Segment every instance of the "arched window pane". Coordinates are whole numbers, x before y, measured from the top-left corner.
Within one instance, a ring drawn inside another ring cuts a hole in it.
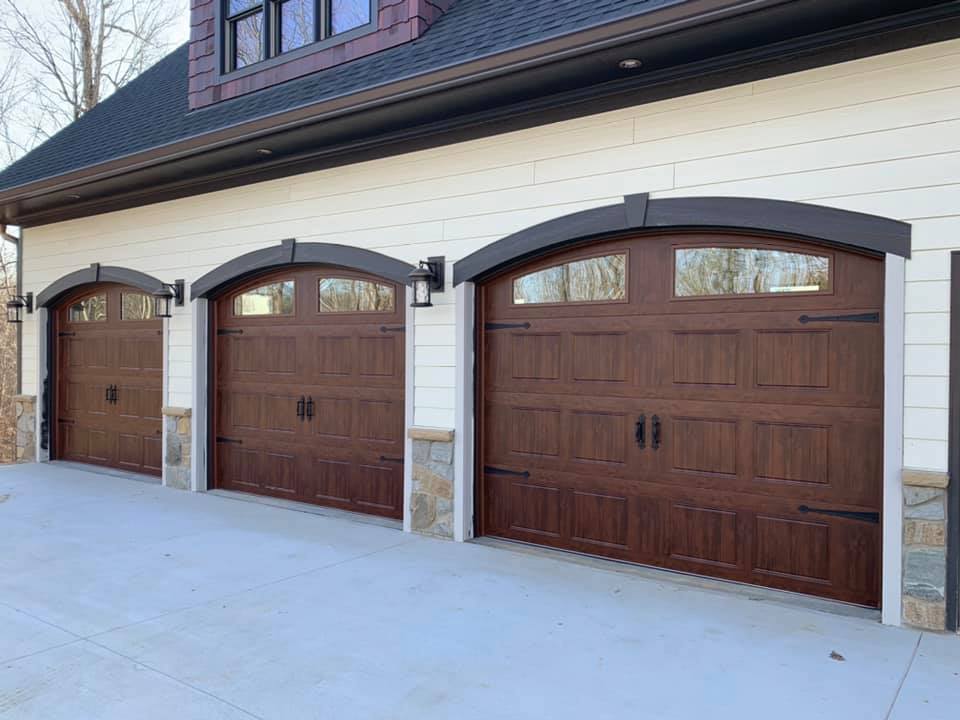
[[[818,292],[830,291],[830,262],[829,257],[788,251],[754,248],[717,247],[676,249],[675,254],[675,296],[683,297]]]
[[[98,294],[73,303],[69,308],[68,313],[69,322],[98,322],[107,320],[107,298],[105,294]]]
[[[295,284],[293,280],[271,283],[245,292],[234,297],[234,315],[241,316],[293,315],[294,311],[294,302]]]
[[[617,301],[626,299],[626,254],[618,254],[573,261],[545,269],[517,278],[513,284],[513,303],[518,304],[548,304],[552,303]]]
[[[395,307],[394,288],[390,285],[365,280],[345,278],[320,278],[318,287],[319,312],[392,312]]]

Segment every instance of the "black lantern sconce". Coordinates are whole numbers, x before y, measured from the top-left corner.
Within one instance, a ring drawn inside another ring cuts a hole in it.
[[[154,310],[155,317],[162,318],[170,318],[172,314],[172,305],[180,306],[184,306],[184,297],[185,283],[183,279],[175,281],[173,284],[163,284],[163,290],[154,295]]]
[[[32,292],[22,296],[18,295],[13,297],[6,303],[7,313],[7,323],[22,323],[24,318],[24,310],[26,314],[32,314],[33,310],[33,294]]]
[[[420,261],[418,268],[410,272],[408,276],[412,283],[414,297],[410,307],[432,307],[431,292],[443,292],[445,283],[445,256],[429,257],[426,261]]]

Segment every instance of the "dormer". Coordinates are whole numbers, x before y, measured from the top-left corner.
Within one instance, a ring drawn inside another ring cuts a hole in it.
[[[417,39],[453,4],[453,0],[194,0],[191,10],[191,36],[189,52],[189,108],[193,110],[351,61]]]

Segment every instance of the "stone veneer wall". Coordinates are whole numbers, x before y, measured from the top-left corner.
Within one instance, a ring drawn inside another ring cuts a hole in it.
[[[411,527],[414,532],[451,539],[453,535],[454,431],[450,430],[440,430],[421,428],[411,428],[409,432],[413,447],[413,485],[411,501]]]
[[[165,427],[164,470],[164,485],[180,489],[189,490],[191,486],[191,408],[164,407],[162,411]]]
[[[926,629],[941,630],[945,629],[946,609],[945,593],[946,577],[946,503],[948,476],[944,473],[903,470],[904,501],[903,618],[905,623]]]
[[[31,395],[18,395],[14,398],[16,421],[16,439],[15,460],[19,463],[27,463],[36,461],[36,397]]]

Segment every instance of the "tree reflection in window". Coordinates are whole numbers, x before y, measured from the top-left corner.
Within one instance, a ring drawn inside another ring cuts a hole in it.
[[[395,306],[394,288],[390,285],[360,279],[340,278],[320,278],[318,286],[319,312],[392,312]]]
[[[766,294],[828,291],[830,287],[830,262],[829,257],[788,251],[754,248],[717,247],[677,249],[675,263],[675,295],[681,297]]]
[[[234,315],[241,316],[292,315],[294,311],[294,280],[270,283],[244,292],[234,298]]]
[[[105,294],[98,294],[73,303],[69,308],[68,315],[70,322],[98,322],[107,320],[107,298]]]
[[[626,254],[618,254],[573,261],[534,272],[515,279],[513,285],[513,303],[518,304],[541,304],[575,302],[598,302],[622,300],[626,298]]]
[[[121,293],[121,319],[133,321],[138,320],[152,320],[155,316],[154,297],[143,293]]]

